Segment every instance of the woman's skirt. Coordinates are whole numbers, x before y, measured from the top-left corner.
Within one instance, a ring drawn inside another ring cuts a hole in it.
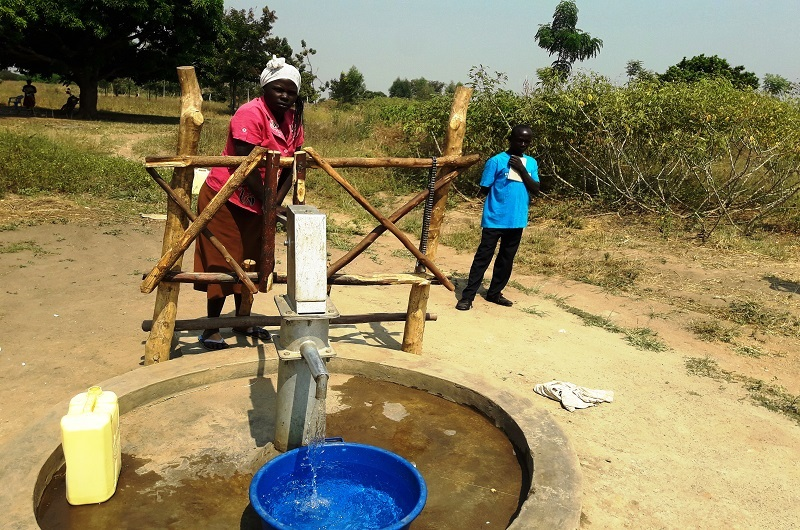
[[[257,263],[261,260],[263,223],[262,215],[243,209],[227,201],[217,212],[206,227],[222,244],[235,261],[241,265],[244,260],[250,259]],[[233,272],[222,255],[202,233],[195,239],[195,251],[194,268],[195,272]],[[221,284],[194,284],[194,289],[207,292],[208,299],[221,298],[235,293],[239,295],[242,291],[242,283],[225,283]],[[199,192],[197,208],[200,214],[216,194],[204,183]]]

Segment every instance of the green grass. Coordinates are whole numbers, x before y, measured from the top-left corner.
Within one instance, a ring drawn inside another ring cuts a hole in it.
[[[414,255],[410,253],[407,249],[403,248],[404,249],[398,249],[392,250],[390,254],[395,257],[412,261],[417,261]]]
[[[734,372],[722,369],[715,360],[708,357],[702,358],[687,358],[685,364],[688,374],[702,377],[706,377],[716,380],[742,384],[749,394],[750,399],[755,403],[772,411],[783,414],[792,419],[800,425],[800,395],[793,395],[780,386],[768,384],[762,380],[741,375]]]
[[[741,325],[750,325],[761,331],[788,336],[800,336],[800,319],[787,311],[770,309],[753,300],[734,300],[729,303],[728,307],[715,311],[719,316]]]
[[[540,289],[537,287],[532,287],[530,288],[525,286],[516,280],[511,279],[507,285],[522,292],[527,295],[531,295],[540,293]]]
[[[85,193],[111,199],[130,199],[148,202],[163,202],[163,193],[142,168],[141,164],[119,157],[114,157],[75,147],[65,140],[56,141],[44,136],[31,136],[0,129],[0,195],[11,193],[27,196],[56,193],[73,194]]]
[[[625,329],[623,332],[625,336],[625,340],[635,347],[642,350],[648,351],[661,352],[669,349],[667,345],[658,338],[658,333],[648,328],[636,327],[638,328]]]
[[[481,236],[481,231],[479,227],[475,226],[471,226],[466,228],[450,232],[444,232],[441,237],[441,243],[453,248],[458,252],[474,252],[480,242]]]
[[[520,311],[529,314],[536,316],[542,317],[547,316],[547,312],[544,311],[535,306],[530,307],[520,308]]]
[[[37,242],[27,240],[29,241],[25,241],[4,245],[0,245],[0,254],[8,254],[28,251],[33,252],[34,256],[49,254],[51,253],[42,248]]]
[[[562,302],[556,304],[568,312],[578,317],[588,326],[598,327],[610,332],[622,334],[627,342],[639,350],[659,352],[667,351],[670,348],[658,338],[658,333],[648,328],[626,328],[612,323],[608,318],[599,316],[571,306]]]
[[[764,356],[765,354],[762,349],[757,346],[745,345],[735,345],[733,349],[737,354],[748,357],[758,358]]]
[[[328,246],[341,250],[346,251],[351,249],[353,245],[353,238],[359,236],[363,236],[365,232],[362,226],[355,220],[343,223],[338,222],[328,217],[326,224],[327,238]]]
[[[691,331],[699,338],[704,341],[711,342],[718,341],[726,343],[732,343],[734,339],[741,334],[740,330],[736,328],[725,327],[717,320],[703,320],[705,321],[692,320],[687,327]]]

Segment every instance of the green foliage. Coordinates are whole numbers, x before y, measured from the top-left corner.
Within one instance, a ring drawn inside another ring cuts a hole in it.
[[[301,73],[301,85],[299,95],[305,102],[313,103],[319,100],[321,93],[322,87],[318,87],[319,80],[315,72],[310,58],[317,53],[315,49],[308,47],[305,40],[301,40],[301,52],[295,54],[295,60]]]
[[[667,82],[681,81],[686,82],[696,82],[702,79],[715,78],[722,78],[730,81],[733,86],[740,89],[747,88],[757,89],[759,85],[758,77],[753,73],[745,71],[745,66],[731,67],[726,60],[715,55],[708,57],[703,54],[689,59],[684,58],[676,65],[670,66],[666,72],[660,76],[661,80]]]
[[[523,95],[503,89],[505,75],[488,73],[481,65],[471,71],[472,85],[476,90],[470,105],[465,150],[488,157],[506,148],[509,129],[520,122],[532,125],[535,140],[529,152],[538,160],[543,191],[579,195],[615,208],[628,207],[682,221],[706,240],[723,222],[749,234],[760,223],[792,215],[800,188],[800,127],[800,103],[790,98],[782,100],[754,91],[737,89],[728,79],[708,78],[692,83],[665,83],[645,78],[621,87],[598,75],[576,75],[561,83],[543,85]],[[430,100],[396,105],[385,110],[384,119],[401,127],[412,155],[435,152],[444,136],[451,98],[435,97]],[[459,189],[467,193],[476,193],[479,167],[475,166],[459,179]]]
[[[626,63],[626,74],[631,82],[638,81],[653,81],[656,77],[655,73],[645,68],[641,60],[631,60]]]
[[[24,195],[34,195],[38,193],[87,193],[101,197],[117,199],[132,199],[155,202],[163,200],[163,193],[142,169],[141,164],[117,157],[111,157],[73,145],[53,141],[41,135],[19,134],[0,129],[0,194],[13,193]]]
[[[420,99],[422,100],[429,99],[435,95],[441,95],[446,89],[445,83],[438,81],[434,81],[423,78],[412,79],[414,80],[402,79],[398,77],[393,83],[389,89],[389,96],[394,97],[412,99]]]
[[[194,0],[190,2],[171,0],[135,0],[124,2],[112,0],[69,2],[53,2],[49,0],[6,1],[0,11],[0,67],[15,65],[26,72],[49,76],[56,73],[66,81],[73,81],[80,87],[81,97],[80,114],[94,118],[97,110],[97,88],[99,80],[127,76],[143,80],[173,76],[175,66],[190,64],[207,53],[217,31],[223,8],[223,0]]]
[[[602,40],[592,37],[576,27],[578,19],[578,9],[574,0],[561,0],[555,10],[552,23],[540,25],[535,37],[537,44],[551,55],[556,55],[556,59],[552,64],[553,68],[563,79],[570,73],[573,63],[594,57],[598,54],[603,45]]]
[[[392,84],[389,89],[389,96],[392,97],[412,99],[412,87],[411,82],[407,79],[403,79],[401,80],[398,76]]]
[[[213,47],[213,52],[201,59],[200,78],[219,94],[226,93],[232,113],[241,103],[245,89],[249,88],[252,93],[256,94],[260,93],[259,77],[264,67],[273,55],[291,60],[293,51],[286,40],[270,35],[277,17],[274,11],[264,6],[259,19],[255,17],[253,9],[241,10],[231,9],[224,14]]]
[[[766,92],[776,97],[780,97],[790,92],[792,88],[792,83],[787,79],[779,75],[766,73],[764,77],[763,82],[763,87]]]
[[[330,98],[343,103],[353,103],[366,98],[367,91],[364,77],[356,67],[352,66],[347,73],[343,72],[340,75],[338,80],[334,79],[329,82]]]
[[[2,70],[0,73],[0,81],[5,80],[10,80],[17,81],[24,80],[26,76],[20,75],[22,74],[15,73],[9,70]]]

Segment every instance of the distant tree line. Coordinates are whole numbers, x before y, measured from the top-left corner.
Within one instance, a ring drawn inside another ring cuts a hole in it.
[[[331,99],[347,104],[387,94],[367,89],[363,74],[354,66],[334,79],[322,83],[311,63],[316,51],[302,39],[299,53],[292,49],[287,40],[272,33],[278,15],[266,6],[257,14],[252,10],[224,10],[223,0],[141,0],[134,3],[85,0],[55,3],[49,0],[6,0],[0,8],[0,69],[13,68],[23,76],[77,85],[81,96],[80,117],[96,118],[98,92],[156,97],[175,92],[175,67],[182,65],[195,65],[205,98],[228,103],[232,113],[242,102],[260,93],[259,76],[264,64],[274,55],[283,57],[300,69],[302,82],[300,96],[307,102],[318,101],[326,91]],[[550,66],[536,71],[541,83],[551,85],[566,82],[574,63],[596,56],[602,48],[602,41],[577,28],[578,10],[574,0],[561,0],[555,9],[551,24],[541,24],[533,39],[556,59]],[[731,67],[724,58],[700,55],[681,61],[660,75],[646,70],[640,61],[629,61],[626,70],[631,80],[657,79],[663,82],[692,82],[711,77],[722,77],[738,88],[759,88],[759,79],[742,66]],[[455,91],[456,84],[421,78],[411,79],[397,77],[388,89],[388,96],[414,100],[425,100]],[[797,87],[778,74],[766,74],[763,89],[777,97],[797,91]]]

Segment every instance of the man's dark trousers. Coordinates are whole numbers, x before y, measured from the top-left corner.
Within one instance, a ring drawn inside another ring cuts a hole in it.
[[[461,300],[473,300],[482,282],[485,273],[492,259],[498,241],[500,241],[500,247],[495,262],[491,281],[487,294],[487,298],[494,298],[500,295],[510,278],[514,259],[519,246],[523,232],[522,228],[505,229],[483,228],[481,240],[473,260],[469,275],[467,286],[463,289]]]

